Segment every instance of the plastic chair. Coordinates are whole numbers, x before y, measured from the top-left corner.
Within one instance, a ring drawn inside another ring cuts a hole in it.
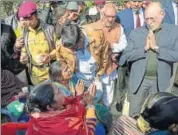
[[[11,122],[7,122],[9,123],[2,124],[1,127],[1,134],[4,135],[25,135],[25,133],[28,128],[29,123],[23,123]]]

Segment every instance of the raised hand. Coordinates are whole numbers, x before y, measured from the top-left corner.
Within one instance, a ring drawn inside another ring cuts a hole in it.
[[[84,82],[82,80],[78,80],[78,81],[75,88],[76,93],[77,97],[78,95],[82,95],[84,92]]]
[[[92,105],[94,103],[94,99],[96,95],[96,85],[95,84],[91,84],[88,89],[89,93],[89,99],[88,104]]]

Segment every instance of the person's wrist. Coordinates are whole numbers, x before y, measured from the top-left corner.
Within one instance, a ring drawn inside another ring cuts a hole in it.
[[[21,48],[19,47],[15,47],[15,51],[20,52],[21,50]]]
[[[95,106],[92,104],[88,104],[87,107],[87,109],[95,109]]]
[[[19,97],[20,96],[16,95],[14,96],[15,100],[19,99]]]

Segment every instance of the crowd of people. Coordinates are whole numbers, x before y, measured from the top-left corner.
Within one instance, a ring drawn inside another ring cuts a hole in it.
[[[2,126],[8,124],[7,122],[24,122],[24,118],[28,126],[24,134],[29,135],[107,135],[178,135],[178,37],[178,0],[124,0],[124,9],[119,9],[114,1],[102,0],[94,0],[93,7],[88,7],[86,3],[82,1],[78,2],[73,1],[67,2],[62,1],[44,2],[42,9],[39,2],[36,3],[30,0],[25,0],[18,8],[17,13],[1,20],[1,106]],[[113,113],[113,108],[117,111]]]

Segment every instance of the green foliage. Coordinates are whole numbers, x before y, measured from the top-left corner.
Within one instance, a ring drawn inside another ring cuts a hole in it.
[[[122,6],[123,4],[123,0],[115,0],[117,4],[117,5]]]
[[[15,1],[0,1],[0,6],[1,14],[1,18],[4,18],[13,14],[16,13],[19,6],[22,1],[23,0],[17,0]]]

